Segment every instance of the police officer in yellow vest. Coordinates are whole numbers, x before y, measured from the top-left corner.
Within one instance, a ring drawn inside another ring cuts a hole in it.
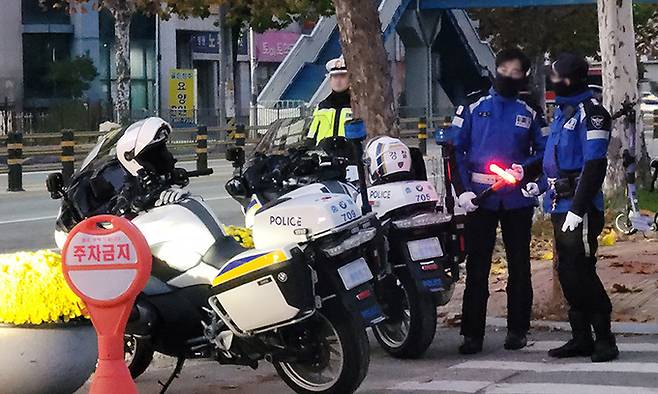
[[[329,76],[329,80],[332,92],[326,99],[320,102],[313,115],[313,120],[308,133],[307,137],[310,142],[315,145],[319,144],[324,138],[345,135],[344,125],[346,121],[352,119],[352,113],[350,101],[349,80],[344,59],[342,57],[328,61],[326,66]]]

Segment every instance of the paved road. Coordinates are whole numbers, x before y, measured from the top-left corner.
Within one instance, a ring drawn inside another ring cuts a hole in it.
[[[44,184],[45,179],[49,172],[24,173],[24,184],[25,192],[6,192],[7,186],[7,174],[0,174],[0,253],[22,250],[30,250],[55,247],[53,236],[54,222],[59,206],[59,201],[51,200]],[[240,224],[243,218],[238,204],[230,198],[224,189],[224,185],[231,176],[233,168],[226,160],[211,160],[209,164],[215,171],[214,175],[192,179],[189,188],[193,193],[203,196],[219,218],[226,224]],[[194,169],[193,163],[182,163],[182,167]]]
[[[546,357],[546,350],[570,336],[567,332],[535,332],[531,337],[531,346],[521,351],[507,351],[503,349],[504,331],[488,330],[484,352],[479,355],[466,357],[455,352],[460,340],[457,328],[441,328],[437,334],[435,341],[424,358],[419,360],[395,360],[384,354],[371,336],[371,360],[369,374],[358,392],[371,394],[388,393],[480,393],[496,394],[517,393],[550,394],[568,393],[587,394],[633,394],[658,393],[658,336],[632,336],[619,338],[622,355],[618,361],[602,364],[594,364],[584,357],[560,361]],[[178,394],[234,393],[239,394],[275,394],[292,392],[279,379],[270,365],[263,361],[257,371],[245,367],[221,366],[211,361],[189,361],[179,377],[167,393]],[[171,359],[159,358],[137,381],[140,393],[157,393],[159,388],[158,382],[166,379],[173,365]]]

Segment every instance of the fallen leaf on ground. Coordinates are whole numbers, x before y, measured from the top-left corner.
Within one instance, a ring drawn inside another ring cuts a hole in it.
[[[461,314],[458,313],[445,319],[445,324],[450,327],[457,327],[461,325],[461,321],[462,317]]]
[[[633,261],[628,261],[621,264],[623,274],[624,273],[631,274],[637,274],[646,275],[658,273],[658,268],[655,264]]]
[[[544,260],[553,260],[554,256],[553,252],[551,251],[546,251],[541,255],[541,259]]]
[[[617,283],[613,284],[611,292],[614,293],[635,293],[642,292],[642,288],[630,288],[625,285]]]
[[[617,240],[617,236],[616,231],[612,230],[607,234],[603,235],[601,238],[601,245],[604,246],[611,246],[615,244]]]

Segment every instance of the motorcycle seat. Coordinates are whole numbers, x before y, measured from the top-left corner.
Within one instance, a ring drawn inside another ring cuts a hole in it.
[[[232,236],[225,236],[218,238],[203,256],[202,261],[220,270],[231,258],[249,249],[241,246]]]

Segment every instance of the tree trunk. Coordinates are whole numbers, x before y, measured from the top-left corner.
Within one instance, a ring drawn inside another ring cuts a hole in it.
[[[603,105],[612,113],[621,108],[621,103],[627,100],[632,102],[638,100],[638,78],[632,8],[632,0],[597,0],[598,10],[599,38],[602,61],[603,89]],[[613,125],[613,130],[608,153],[608,170],[604,186],[604,190],[608,198],[615,202],[621,201],[624,190],[624,170],[622,166],[621,154],[629,145],[630,131],[619,118]],[[636,141],[641,141],[641,131],[636,134]],[[641,143],[636,143],[636,147],[641,147]]]
[[[545,55],[546,54],[542,53],[535,56],[533,60],[532,87],[533,87],[532,92],[535,96],[536,102],[539,107],[546,113],[546,104],[545,100],[546,92],[546,84],[545,61]]]
[[[641,111],[639,114],[639,122],[637,125],[638,132],[637,139],[638,137],[637,144],[637,174],[638,184],[650,189],[652,176],[650,167],[651,159],[649,155],[646,141],[645,122]]]
[[[360,118],[364,120],[368,133],[369,138],[380,135],[386,135],[399,136],[399,129],[394,104],[389,65],[384,45],[376,2],[372,0],[334,0],[338,25],[340,30],[341,42],[344,57],[350,74],[352,101],[352,108],[355,118]]]
[[[127,126],[131,122],[130,99],[130,34],[131,18],[134,11],[127,1],[117,1],[108,7],[114,17],[116,69],[117,81],[116,88],[113,93],[114,109],[115,115],[117,122],[123,126]]]
[[[552,276],[552,289],[551,296],[547,310],[551,314],[559,317],[563,317],[563,313],[567,304],[563,293],[559,279],[559,276],[557,268],[558,264],[558,256],[557,251],[555,246],[555,242],[553,242]]]

